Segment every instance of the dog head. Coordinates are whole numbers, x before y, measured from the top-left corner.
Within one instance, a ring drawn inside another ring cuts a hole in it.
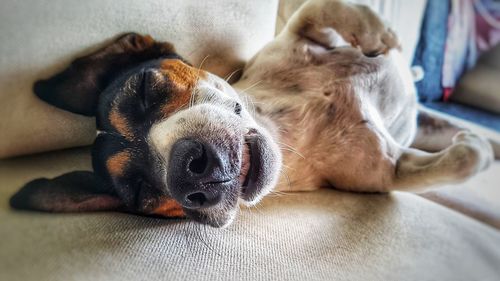
[[[250,205],[259,201],[276,184],[281,164],[281,156],[278,147],[267,130],[257,123],[233,88],[221,78],[192,66],[180,57],[169,43],[155,42],[151,37],[134,34],[126,34],[110,45],[88,56],[75,60],[69,68],[49,79],[37,82],[34,88],[36,95],[48,103],[72,112],[89,116],[95,116],[98,130],[92,153],[94,173],[86,172],[73,172],[51,180],[41,179],[29,183],[11,199],[11,205],[17,208],[47,211],[72,211],[123,210],[140,214],[173,217],[187,216],[199,222],[218,227],[228,225],[235,217],[240,199]]]

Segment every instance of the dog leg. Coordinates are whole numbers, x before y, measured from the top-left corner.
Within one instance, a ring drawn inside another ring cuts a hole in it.
[[[328,49],[345,45],[349,45],[360,49],[365,55],[374,56],[387,53],[390,49],[399,47],[399,43],[395,34],[389,29],[384,24],[376,14],[367,6],[354,4],[343,1],[333,0],[311,0],[307,2],[292,16],[284,30],[285,33],[294,34],[307,39],[318,45]]]
[[[396,165],[396,170],[390,190],[420,192],[432,186],[455,183],[464,181],[484,170],[488,168],[493,161],[493,151],[492,147],[487,140],[473,133],[466,131],[460,131],[452,140],[452,144],[440,152],[430,153],[411,148],[403,149]]]
[[[455,135],[462,131],[469,131],[469,130],[440,117],[432,112],[420,109],[418,119],[418,128],[417,135],[411,147],[430,152],[435,152],[443,150],[452,145],[452,140]],[[495,158],[500,160],[500,142],[490,139],[488,140],[494,151]]]

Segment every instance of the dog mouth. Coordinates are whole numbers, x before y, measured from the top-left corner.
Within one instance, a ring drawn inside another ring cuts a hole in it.
[[[242,156],[240,173],[239,178],[242,190],[241,189],[242,193],[245,193],[249,180],[249,174],[251,166],[251,161],[250,148],[249,144],[245,141],[242,148]]]
[[[241,198],[245,201],[249,202],[254,200],[257,196],[261,188],[259,185],[259,179],[262,168],[262,156],[263,150],[258,140],[259,136],[256,130],[252,129],[244,137],[244,143],[242,147],[241,169],[240,170],[239,180],[241,185]]]

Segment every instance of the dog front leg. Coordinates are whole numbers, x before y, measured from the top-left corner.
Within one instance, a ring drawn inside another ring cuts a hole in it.
[[[349,45],[360,49],[365,55],[372,56],[386,53],[393,48],[399,48],[399,43],[395,34],[388,28],[384,24],[381,20],[368,6],[352,4],[347,2],[335,0],[311,0],[307,2],[292,16],[284,30],[285,33],[293,34],[305,38],[314,43],[329,49],[345,45]]]

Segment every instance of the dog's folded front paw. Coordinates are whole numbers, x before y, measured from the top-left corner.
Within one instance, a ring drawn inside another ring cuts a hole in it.
[[[365,18],[359,18],[361,28],[352,33],[350,40],[351,45],[361,50],[366,56],[373,57],[388,53],[391,49],[400,48],[399,40],[394,31],[381,22],[379,18],[373,14],[371,10],[363,12],[371,14]]]

